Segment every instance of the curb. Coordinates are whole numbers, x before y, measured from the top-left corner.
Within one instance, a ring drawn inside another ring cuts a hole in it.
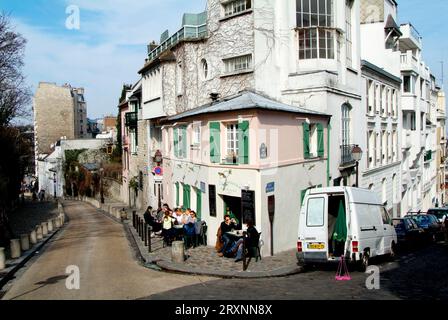
[[[3,276],[0,280],[0,290],[13,279],[14,275],[30,260],[34,257],[36,253],[40,251],[58,232],[62,230],[69,220],[64,212],[66,222],[63,226],[56,230],[50,235],[40,243],[33,248],[27,251],[26,254],[16,260],[21,261],[16,265]]]
[[[298,274],[303,272],[304,268],[299,266],[289,267],[285,267],[270,271],[266,271],[262,272],[258,271],[240,271],[236,272],[230,271],[213,271],[196,269],[188,266],[174,263],[162,259],[145,257],[146,255],[146,251],[143,252],[141,247],[139,244],[141,240],[134,230],[129,219],[124,221],[117,218],[111,213],[106,211],[102,208],[98,208],[92,204],[82,201],[95,207],[99,213],[123,225],[127,239],[136,256],[136,260],[145,267],[158,271],[172,272],[190,275],[200,275],[224,278],[236,278],[247,279],[266,278],[283,277]]]
[[[262,272],[256,271],[253,272],[249,271],[241,271],[237,272],[229,271],[212,271],[196,269],[188,266],[174,263],[161,259],[156,258],[152,259],[145,258],[145,253],[141,251],[141,248],[138,243],[140,239],[132,229],[132,225],[129,223],[123,223],[127,232],[131,235],[133,245],[131,245],[137,252],[139,258],[146,262],[145,266],[152,269],[161,269],[160,271],[180,273],[190,275],[197,275],[210,276],[222,278],[234,278],[247,279],[266,278],[283,277],[298,274],[304,272],[304,268],[299,266],[279,268],[275,270]]]

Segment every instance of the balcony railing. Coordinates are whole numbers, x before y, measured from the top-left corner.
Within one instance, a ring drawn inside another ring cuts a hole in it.
[[[126,127],[137,128],[138,116],[137,112],[129,112],[125,114],[125,123]]]
[[[158,57],[160,54],[179,43],[180,41],[185,40],[192,40],[205,38],[208,34],[207,28],[207,24],[196,26],[191,26],[187,25],[183,26],[180,30],[163,42],[156,48],[149,53],[148,57],[149,61],[151,61]]]
[[[343,167],[355,164],[356,161],[354,160],[353,156],[352,151],[355,146],[356,145],[341,145],[341,161],[340,165]]]

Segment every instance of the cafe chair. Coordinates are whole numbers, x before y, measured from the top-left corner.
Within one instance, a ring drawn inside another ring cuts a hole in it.
[[[257,263],[260,258],[260,260],[262,259],[261,254],[261,247],[263,243],[263,242],[261,239],[261,233],[260,231],[259,236],[258,245],[253,247],[248,247],[247,250],[246,248],[248,257],[257,259],[256,260]]]
[[[195,242],[196,246],[202,245],[205,246],[207,245],[207,225],[205,221],[200,221],[196,222],[196,229]]]

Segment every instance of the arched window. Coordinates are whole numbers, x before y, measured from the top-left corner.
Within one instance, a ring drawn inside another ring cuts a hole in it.
[[[351,106],[348,104],[343,104],[341,109],[342,115],[341,119],[342,139],[342,145],[345,146],[349,146],[351,143],[351,137],[350,139],[351,131],[351,119],[350,115],[351,111]]]
[[[202,75],[204,80],[207,80],[208,78],[209,71],[208,64],[206,59],[202,59],[201,61]]]

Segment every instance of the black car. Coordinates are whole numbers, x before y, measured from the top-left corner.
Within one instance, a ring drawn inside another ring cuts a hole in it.
[[[396,231],[398,243],[399,248],[406,248],[408,249],[413,248],[421,244],[424,239],[424,230],[418,226],[416,222],[410,217],[406,217],[404,218],[398,218],[392,220]]]
[[[427,214],[430,214],[435,216],[438,218],[439,222],[444,223],[445,219],[447,219],[448,217],[448,208],[434,208],[428,210]]]
[[[418,215],[405,216],[412,218],[416,222],[418,226],[424,230],[426,240],[433,242],[441,240],[444,238],[444,229],[442,223],[440,223],[436,216],[429,214],[416,214]]]

